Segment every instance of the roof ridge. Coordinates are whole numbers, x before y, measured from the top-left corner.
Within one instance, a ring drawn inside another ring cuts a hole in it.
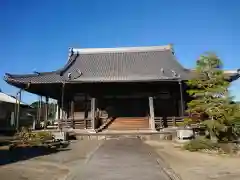
[[[148,46],[130,47],[125,47],[107,48],[69,48],[69,52],[70,51],[75,54],[77,53],[82,54],[87,54],[104,53],[108,53],[113,52],[111,53],[118,52],[136,52],[153,51],[161,51],[172,50],[173,52],[173,45],[171,44],[167,44],[169,45],[157,46]]]

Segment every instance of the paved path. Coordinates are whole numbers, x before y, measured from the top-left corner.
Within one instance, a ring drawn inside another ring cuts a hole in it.
[[[167,180],[169,179],[162,170],[160,166],[157,162],[157,156],[153,153],[151,148],[145,144],[139,139],[135,138],[123,138],[119,139],[112,139],[105,141],[101,147],[95,152],[85,165],[84,167],[76,167],[76,168],[69,180],[131,180]]]
[[[44,156],[40,156],[26,160],[20,161],[13,163],[3,165],[0,165],[0,175],[0,180],[65,180],[69,173],[71,174],[72,169],[76,169],[76,167],[82,167],[85,163],[86,159],[88,159],[89,153],[93,152],[100,145],[102,141],[98,140],[90,140],[84,139],[86,140],[81,140],[73,141],[68,148],[64,149],[57,153],[49,154]],[[0,146],[0,164],[1,164],[1,161],[6,154],[5,150]]]

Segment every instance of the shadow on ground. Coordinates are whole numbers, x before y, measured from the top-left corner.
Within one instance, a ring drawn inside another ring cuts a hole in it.
[[[3,165],[14,163],[19,161],[28,160],[36,157],[43,156],[51,154],[55,154],[60,152],[63,151],[67,151],[72,150],[67,148],[61,149],[50,148],[44,147],[20,147],[12,149],[9,149],[6,145],[5,147],[1,146],[0,147],[0,166]]]

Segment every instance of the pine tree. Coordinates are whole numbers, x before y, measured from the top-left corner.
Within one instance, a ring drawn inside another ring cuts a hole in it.
[[[196,76],[192,79],[187,82],[187,84],[189,87],[188,94],[193,97],[193,100],[188,103],[188,107],[187,111],[190,117],[185,120],[189,123],[193,123],[198,122],[205,125],[209,133],[211,138],[216,138],[219,140],[228,140],[233,138],[232,122],[236,119],[236,114],[239,112],[236,104],[232,103],[233,97],[231,97],[228,90],[230,85],[229,81],[226,78],[222,69],[222,63],[220,59],[214,54],[209,53],[205,55],[202,55],[196,64]]]

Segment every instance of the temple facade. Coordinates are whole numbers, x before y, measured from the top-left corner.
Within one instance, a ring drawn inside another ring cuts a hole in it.
[[[63,68],[50,72],[34,72],[33,74],[17,75],[6,73],[5,78],[6,82],[16,87],[35,94],[46,97],[46,101],[50,98],[56,99],[60,108],[58,118],[62,125],[72,127],[76,129],[93,129],[98,131],[106,129],[124,130],[133,129],[146,129],[153,130],[175,124],[183,119],[187,102],[192,99],[186,93],[187,88],[186,81],[195,76],[194,70],[184,68],[176,59],[173,48],[170,44],[166,46],[142,47],[110,48],[76,49],[70,48],[68,61]],[[226,76],[232,81],[239,77],[239,71],[226,71]]]

